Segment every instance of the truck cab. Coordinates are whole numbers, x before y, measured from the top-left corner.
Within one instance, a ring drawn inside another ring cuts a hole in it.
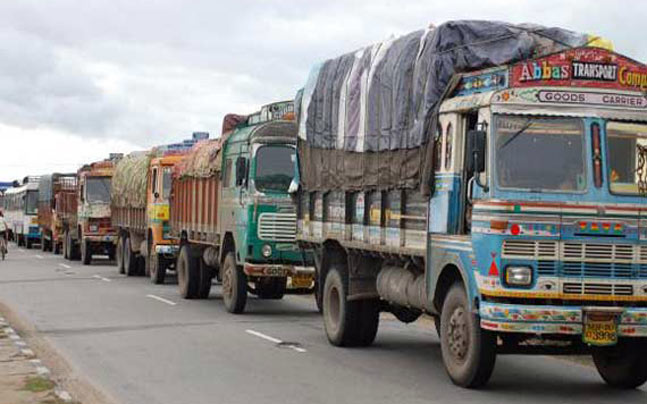
[[[622,56],[601,48],[578,48],[509,66],[463,75],[452,95],[441,105],[435,148],[435,192],[429,203],[428,294],[431,298],[430,307],[442,313],[448,275],[457,268],[468,292],[469,310],[478,313],[483,335],[497,335],[499,353],[520,353],[533,349],[519,343],[538,336],[541,341],[569,341],[571,353],[591,352],[601,376],[611,385],[629,387],[641,384],[647,379],[647,366],[633,366],[632,356],[647,351],[643,338],[647,336],[647,239],[645,209],[647,185],[647,101],[641,92],[647,82],[647,67]],[[636,372],[618,371],[619,363]],[[457,321],[456,312],[446,318]]]
[[[222,148],[222,163],[221,196],[219,215],[221,233],[231,244],[224,243],[223,250],[225,254],[233,253],[236,265],[241,266],[245,277],[256,286],[255,293],[262,297],[282,297],[286,289],[305,293],[311,291],[314,283],[314,271],[308,255],[300,251],[296,243],[296,207],[288,192],[295,174],[296,144],[293,102],[281,102],[263,107],[261,111],[248,117],[246,123],[240,125],[224,142]],[[227,252],[227,245],[236,250]],[[275,121],[269,125],[264,124]]]
[[[90,265],[93,254],[103,254],[108,255],[110,259],[114,259],[115,249],[116,233],[111,224],[111,180],[113,173],[113,161],[107,160],[83,167],[78,173],[78,220],[76,232],[73,236],[75,240],[79,245],[81,261],[85,265]]]
[[[173,267],[179,250],[179,243],[170,234],[169,214],[170,210],[169,205],[172,183],[173,166],[183,159],[183,154],[170,154],[153,158],[150,163],[147,186],[147,217],[148,229],[146,237],[147,243],[147,249],[150,253],[146,260],[147,272],[155,283],[163,283],[167,268]]]

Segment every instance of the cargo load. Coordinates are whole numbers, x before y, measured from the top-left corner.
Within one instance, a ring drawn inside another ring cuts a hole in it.
[[[439,26],[413,32],[397,38],[392,38],[313,66],[304,88],[295,101],[299,109],[299,151],[302,188],[311,191],[410,188],[418,188],[427,195],[433,180],[433,142],[429,141],[437,123],[437,107],[456,83],[451,80],[458,73],[483,69],[557,52],[570,47],[584,46],[597,38],[563,29],[529,24],[518,25],[491,21],[450,21]]]
[[[112,203],[114,207],[146,208],[146,200],[147,174],[151,159],[157,156],[157,152],[153,150],[144,152],[134,152],[122,158],[116,165],[114,175],[112,179]]]

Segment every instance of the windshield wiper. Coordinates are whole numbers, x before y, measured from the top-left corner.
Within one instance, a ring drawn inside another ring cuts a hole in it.
[[[500,150],[504,148],[508,145],[526,130],[530,127],[532,123],[532,119],[530,117],[523,126],[522,128],[521,128],[507,139],[500,147]]]

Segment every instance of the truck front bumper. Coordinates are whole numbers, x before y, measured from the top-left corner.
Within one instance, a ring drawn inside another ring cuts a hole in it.
[[[84,239],[85,239],[91,242],[106,243],[112,243],[116,241],[117,237],[116,235],[112,234],[108,235],[84,235]]]
[[[171,255],[176,256],[179,251],[179,245],[157,245],[155,248],[155,252],[158,254],[167,255]]]
[[[314,266],[299,266],[288,264],[258,264],[245,262],[243,268],[244,273],[249,276],[260,277],[283,277],[288,276],[292,277],[296,276],[303,277],[310,277],[314,279],[315,270]]]
[[[503,332],[542,334],[580,335],[583,331],[584,311],[582,306],[552,306],[505,304],[485,302],[481,302],[479,309],[480,320],[482,328],[494,331]],[[622,312],[618,326],[618,335],[622,337],[647,337],[647,308],[638,308],[618,307],[617,309]]]

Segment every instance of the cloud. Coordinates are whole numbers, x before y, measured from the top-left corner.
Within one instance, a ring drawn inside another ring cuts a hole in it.
[[[302,85],[312,64],[394,35],[398,35],[452,19],[478,18],[557,25],[580,31],[599,33],[613,40],[618,50],[641,61],[647,59],[647,45],[636,39],[635,26],[641,26],[647,7],[641,3],[632,4],[630,13],[615,3],[606,1],[570,3],[552,0],[542,2],[493,0],[476,2],[465,0],[446,1],[334,0],[323,2],[286,1],[159,0],[155,1],[97,0],[82,2],[71,0],[23,0],[0,3],[0,123],[13,130],[0,132],[2,140],[11,135],[14,148],[24,148],[46,130],[57,136],[122,142],[143,147],[179,140],[198,130],[219,134],[222,117],[228,112],[249,113],[268,102],[291,98]],[[20,130],[22,138],[13,138],[15,130]]]

